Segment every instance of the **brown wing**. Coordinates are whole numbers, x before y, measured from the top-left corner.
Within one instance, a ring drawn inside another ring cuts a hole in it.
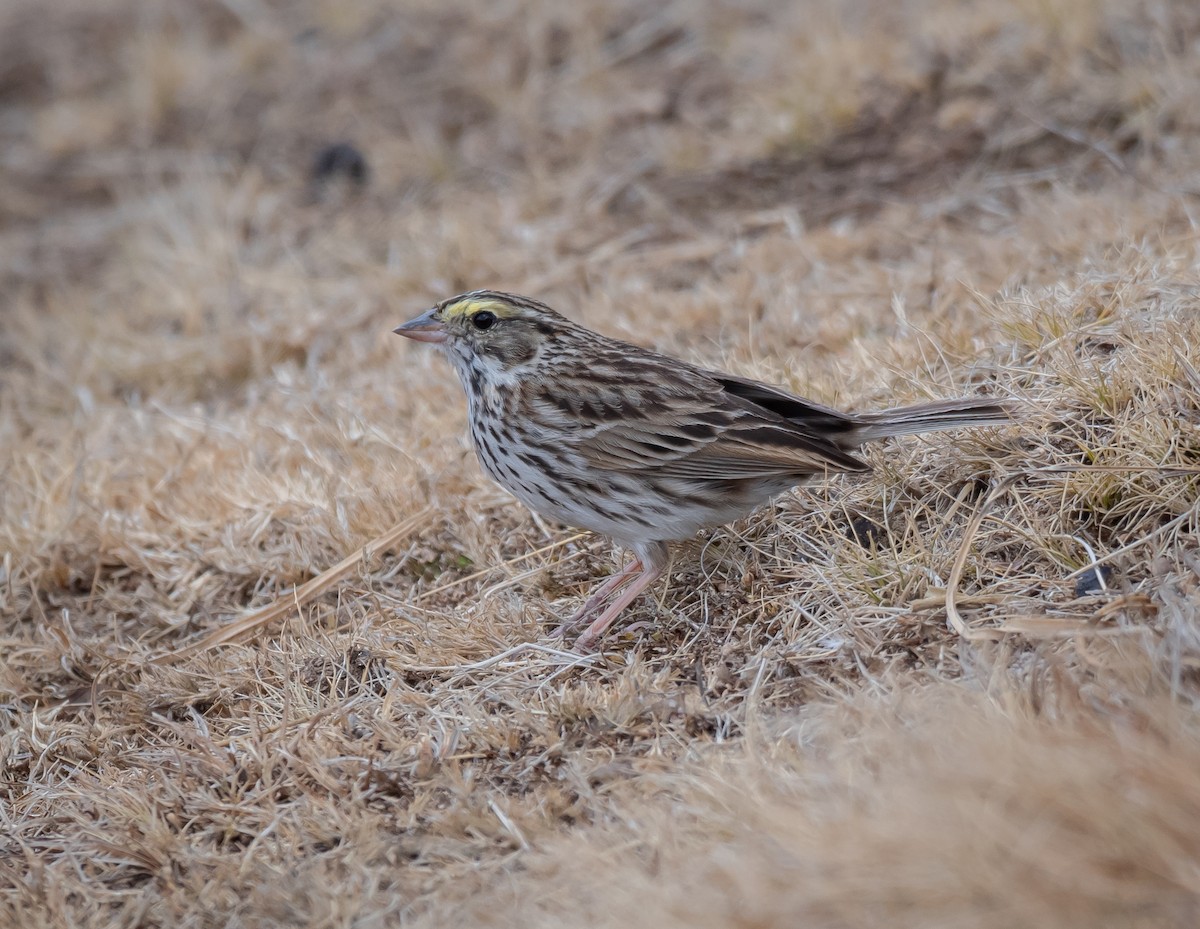
[[[727,394],[741,399],[762,409],[775,413],[791,423],[804,426],[816,436],[837,436],[852,431],[857,425],[856,418],[834,409],[788,393],[779,388],[760,382],[715,371],[702,372],[721,385]]]
[[[862,471],[868,467],[823,436],[819,427],[786,418],[782,412],[754,400],[756,394],[772,405],[792,404],[805,410],[811,419],[828,418],[831,424],[849,423],[841,415],[748,380],[730,379],[725,383],[708,373],[690,369],[682,384],[677,381],[666,388],[648,388],[644,381],[637,385],[635,401],[622,405],[622,416],[583,423],[582,436],[574,446],[594,467],[623,471],[653,470],[667,477],[698,479],[755,478],[835,470]]]

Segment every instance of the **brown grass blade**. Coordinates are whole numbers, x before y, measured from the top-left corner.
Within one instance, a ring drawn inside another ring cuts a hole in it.
[[[336,565],[268,605],[213,631],[198,642],[155,657],[152,661],[157,664],[171,664],[232,641],[250,633],[303,606],[352,573],[356,567],[369,561],[373,554],[387,549],[424,527],[433,513],[432,507],[426,507],[406,519],[344,559]]]

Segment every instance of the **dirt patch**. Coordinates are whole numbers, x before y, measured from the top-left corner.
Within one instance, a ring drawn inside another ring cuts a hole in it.
[[[939,69],[921,88],[878,86],[867,91],[867,101],[847,129],[803,154],[783,153],[701,172],[674,174],[656,168],[615,193],[609,205],[612,212],[644,217],[665,213],[681,213],[696,221],[717,213],[792,209],[807,224],[823,225],[842,217],[866,219],[888,203],[902,201],[911,203],[950,193],[965,176],[1041,173],[1044,184],[1061,179],[1086,186],[1098,183],[1097,173],[1130,172],[1121,156],[1146,143],[1112,108],[1075,109],[1067,122],[1041,115],[1029,108],[1032,86],[1026,75],[997,74],[981,85],[965,85]]]

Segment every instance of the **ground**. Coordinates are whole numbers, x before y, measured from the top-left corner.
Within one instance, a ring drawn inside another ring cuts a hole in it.
[[[1200,234],[1200,8],[1187,0],[835,0],[669,3],[284,2],[8,0],[0,19],[0,925],[47,926],[1185,927],[1200,923]],[[670,574],[589,657],[572,656],[549,633],[620,560],[605,541],[536,519],[483,476],[467,444],[462,393],[444,359],[389,332],[439,299],[479,286],[531,294],[601,331],[857,411],[962,394],[1005,397],[1020,411],[1012,426],[890,441],[867,451],[871,474],[823,478],[679,550]],[[272,603],[276,612],[227,642],[208,639]],[[296,589],[346,559],[348,567],[309,598]]]

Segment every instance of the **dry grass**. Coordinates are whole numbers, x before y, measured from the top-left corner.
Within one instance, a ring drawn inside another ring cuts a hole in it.
[[[158,3],[10,0],[0,17],[0,925],[43,926],[1194,926],[1200,919],[1200,506],[1200,136],[1200,12],[1185,0],[1051,0],[666,4],[434,3]],[[1028,412],[1013,428],[898,441],[872,451],[873,474],[818,483],[681,551],[671,578],[588,660],[556,652],[546,632],[615,561],[604,542],[535,520],[482,477],[465,442],[463,401],[445,363],[387,330],[436,298],[477,285],[535,293],[600,329],[858,409],[973,391],[1017,398]],[[346,578],[242,642],[182,651],[251,610],[274,602],[406,519],[409,531],[351,567]],[[308,177],[318,148],[344,137],[369,159],[366,185]]]

